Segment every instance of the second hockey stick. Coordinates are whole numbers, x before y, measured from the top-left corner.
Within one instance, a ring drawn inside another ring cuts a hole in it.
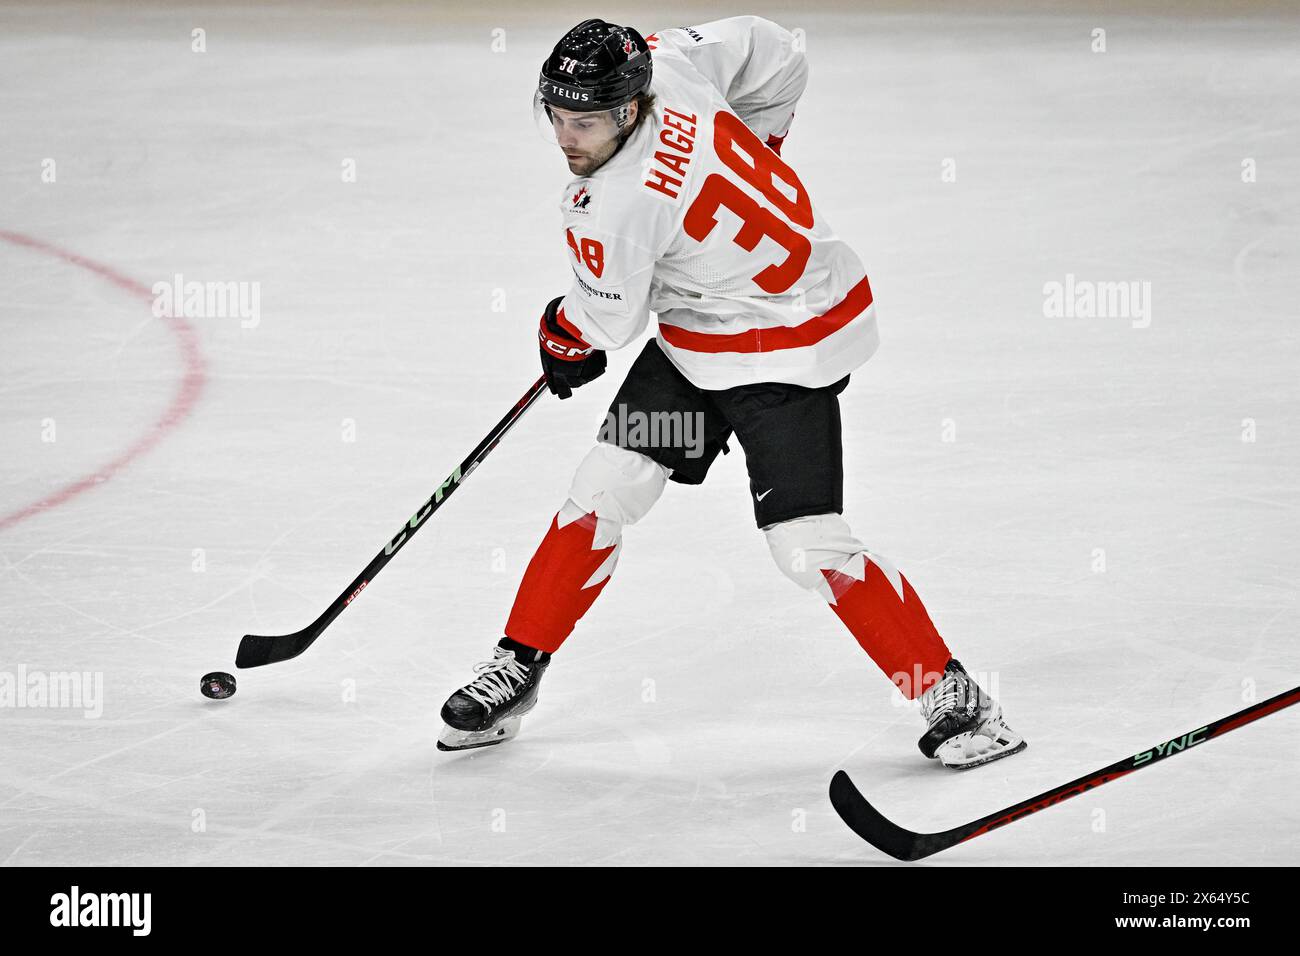
[[[493,449],[546,389],[545,376],[539,378],[466,458],[438,487],[399,531],[321,615],[306,628],[287,635],[245,635],[239,645],[236,661],[237,668],[249,668],[291,659],[303,653],[360,593],[435,511],[439,508]]]
[[[956,828],[937,833],[918,833],[896,825],[876,810],[858,790],[843,770],[837,771],[830,784],[830,799],[837,813],[860,837],[896,859],[914,861],[944,850],[993,830],[1214,738],[1300,701],[1300,686],[1134,755],[1005,809]]]

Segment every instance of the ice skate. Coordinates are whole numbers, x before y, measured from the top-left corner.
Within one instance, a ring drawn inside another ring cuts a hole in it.
[[[463,750],[500,744],[516,736],[520,728],[522,717],[535,706],[541,677],[549,663],[550,655],[507,640],[494,648],[494,659],[475,665],[476,679],[450,696],[442,708],[441,717],[445,725],[436,746],[443,751]]]
[[[948,661],[943,678],[920,697],[922,716],[928,721],[928,728],[917,744],[927,758],[937,758],[947,767],[959,770],[969,769],[1017,753],[1026,748],[1027,742],[1006,724],[999,704],[972,680],[956,659]]]

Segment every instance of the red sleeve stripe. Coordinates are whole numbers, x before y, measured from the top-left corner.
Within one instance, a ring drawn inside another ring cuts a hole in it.
[[[738,333],[706,333],[660,323],[660,334],[669,345],[690,351],[706,353],[754,353],[806,347],[814,345],[847,325],[871,305],[874,299],[866,276],[850,290],[842,301],[823,314],[813,317],[798,325],[746,330]]]

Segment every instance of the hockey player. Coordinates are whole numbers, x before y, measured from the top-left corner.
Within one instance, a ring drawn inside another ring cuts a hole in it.
[[[780,152],[806,81],[807,65],[791,33],[760,17],[738,17],[643,37],[636,30],[592,19],[569,30],[542,66],[534,103],[540,129],[559,146],[573,176],[562,197],[563,233],[574,277],[567,293],[549,303],[540,320],[541,360],[550,390],[562,399],[605,372],[607,352],[638,339],[655,311],[659,329],[634,361],[611,406],[611,421],[666,414],[703,423],[697,443],[663,442],[653,429],[606,430],[579,466],[566,499],[528,566],[493,659],[475,666],[477,677],[446,700],[439,749],[454,750],[500,743],[515,736],[554,654],[607,584],[620,553],[622,529],[645,516],[670,481],[699,485],[732,434],[745,452],[756,521],[782,574],[824,599],[864,650],[910,700],[918,697],[927,727],[918,744],[923,754],[962,769],[1018,752],[1026,745],[1004,722],[1000,708],[955,661],[908,580],[885,559],[869,551],[841,518],[843,482],[839,394],[878,345],[871,289],[859,258],[831,229]]]

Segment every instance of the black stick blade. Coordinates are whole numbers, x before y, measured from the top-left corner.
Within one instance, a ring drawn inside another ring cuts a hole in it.
[[[883,852],[899,860],[912,861],[929,855],[943,847],[928,848],[924,846],[925,836],[898,826],[879,813],[858,790],[846,773],[842,770],[835,773],[830,784],[829,795],[833,807],[846,824],[862,838]]]
[[[236,666],[241,669],[261,666],[293,658],[303,653],[315,640],[320,632],[310,628],[293,634],[273,636],[246,635],[241,639],[236,658]]]
[[[1300,686],[1130,756],[1101,769],[1051,789],[1005,809],[946,831],[935,833],[917,833],[898,826],[879,813],[857,789],[844,771],[837,771],[830,785],[830,799],[837,813],[856,834],[882,851],[900,860],[915,861],[1013,822],[1189,749],[1287,707],[1300,703]]]

